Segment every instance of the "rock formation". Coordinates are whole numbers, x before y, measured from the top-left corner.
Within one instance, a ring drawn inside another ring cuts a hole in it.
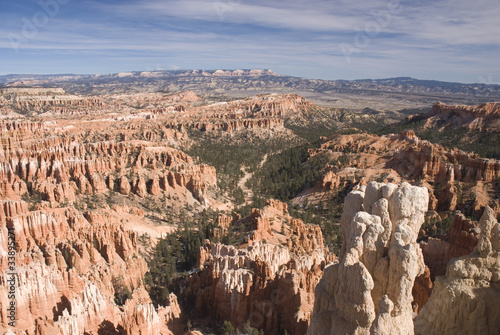
[[[450,260],[469,254],[473,251],[477,244],[480,229],[475,222],[468,219],[458,211],[453,215],[453,222],[445,236],[431,237],[423,239],[420,243],[426,266],[424,273],[416,278],[412,293],[414,298],[414,306],[419,310],[426,304],[432,292],[434,285],[434,281],[437,276],[445,275],[447,266]]]
[[[411,291],[415,278],[425,270],[421,251],[416,241],[420,227],[424,221],[424,215],[427,210],[429,197],[427,188],[412,186],[405,182],[400,185],[371,182],[366,186],[352,192],[346,197],[342,219],[342,234],[344,242],[338,263],[325,268],[324,274],[315,291],[315,306],[307,334],[413,334],[413,316]]]
[[[287,94],[277,95],[272,95],[258,96],[247,99],[237,100],[226,103],[220,103],[187,109],[181,117],[171,116],[165,126],[174,129],[181,129],[186,128],[195,129],[205,132],[214,132],[219,131],[231,133],[241,130],[262,130],[285,131],[284,124],[285,119],[298,114],[308,113],[308,110],[314,106],[313,104],[302,97],[294,94]]]
[[[236,238],[243,237],[243,244],[239,243],[235,246],[220,244],[207,244],[200,249],[198,260],[202,263],[208,263],[204,271],[193,275],[190,279],[185,295],[196,300],[196,309],[201,313],[207,313],[215,319],[222,321],[228,320],[236,327],[241,327],[248,321],[252,327],[264,330],[265,333],[273,334],[285,330],[290,334],[305,334],[314,302],[314,288],[321,275],[328,257],[323,246],[322,234],[318,226],[306,224],[289,216],[286,204],[271,199],[263,210],[254,209],[251,215],[245,218],[232,220],[226,216],[219,216],[218,221],[224,226],[230,224],[234,227],[245,227]]]
[[[438,124],[439,121],[446,120],[445,127],[466,127],[470,129],[476,129],[482,131],[500,130],[500,103],[487,103],[475,106],[461,105],[447,105],[442,103],[438,103],[433,106],[430,112],[424,115],[423,117],[427,118],[426,125],[427,126]]]
[[[58,124],[59,120],[52,122],[38,122],[22,120],[1,121],[0,128],[0,271],[0,333],[10,329],[7,310],[10,304],[8,283],[11,278],[8,260],[8,234],[10,228],[16,235],[16,265],[14,278],[16,282],[16,330],[42,334],[76,334],[123,330],[127,334],[137,333],[158,334],[167,332],[166,323],[180,315],[175,296],[170,297],[170,306],[155,309],[142,287],[142,279],[147,270],[146,262],[140,253],[136,232],[130,231],[106,202],[106,197],[113,197],[115,190],[122,197],[134,192],[158,202],[166,193],[175,195],[179,199],[208,199],[207,189],[216,187],[215,168],[202,164],[196,164],[190,156],[170,147],[146,142],[127,142],[104,138],[85,130],[85,123],[78,120],[69,122],[67,126]],[[144,210],[129,203],[126,213],[136,217],[132,220],[144,220]],[[118,306],[117,296],[125,297],[124,306]],[[132,292],[132,297],[126,296],[128,291]]]
[[[80,114],[88,114],[90,110],[102,109],[103,105],[101,98],[81,96],[70,95],[60,88],[5,88],[0,92],[3,96],[7,103],[17,110],[27,113],[35,112],[39,113],[43,113],[48,111],[53,114],[69,114],[73,115]]]
[[[74,202],[77,194],[99,194],[117,190],[122,194],[127,195],[132,191],[142,197],[147,196],[146,184],[151,183],[149,194],[155,195],[159,194],[159,179],[165,175],[168,180],[163,189],[180,187],[191,193],[192,197],[203,203],[207,187],[216,187],[216,173],[214,168],[203,164],[195,164],[192,158],[180,151],[164,146],[149,147],[114,141],[105,141],[98,143],[78,143],[84,139],[78,136],[72,138],[49,137],[50,131],[44,124],[25,122],[0,123],[1,134],[9,140],[0,146],[0,176],[20,196],[29,191],[28,195],[39,194],[43,200],[53,203]],[[137,170],[133,179],[129,179],[122,173],[135,167]],[[114,173],[123,174],[115,180]]]
[[[2,215],[0,215],[1,253],[0,266],[2,273],[0,280],[0,329],[6,330],[9,322],[7,310],[10,303],[8,296],[8,283],[13,277],[16,283],[16,302],[17,314],[16,329],[43,334],[51,329],[59,334],[72,334],[96,331],[108,324],[116,326],[122,325],[126,331],[130,322],[141,325],[151,319],[156,319],[159,325],[164,324],[171,318],[179,316],[177,311],[162,316],[157,314],[150,301],[140,298],[127,300],[127,309],[143,310],[144,317],[122,312],[113,299],[123,288],[141,290],[142,277],[147,270],[146,262],[138,255],[137,234],[123,229],[124,227],[101,213],[87,211],[84,216],[72,208],[62,209],[46,209],[32,212],[28,211],[26,203],[12,201],[8,202],[2,201]],[[9,228],[14,232],[16,244],[16,260],[15,271],[13,276],[7,259]],[[151,330],[149,334],[161,332]],[[132,329],[127,333],[136,333]]]
[[[9,322],[7,310],[9,304],[7,284],[13,278],[18,283],[16,289],[17,318],[16,329],[25,331],[43,333],[52,329],[59,334],[78,334],[95,331],[106,324],[123,325],[127,331],[127,322],[141,324],[155,317],[159,324],[165,324],[171,318],[180,316],[177,310],[171,314],[159,316],[149,301],[138,299],[127,301],[127,308],[143,311],[147,316],[141,317],[121,312],[112,298],[124,287],[139,290],[144,274],[147,270],[146,263],[138,254],[136,234],[127,230],[109,218],[97,212],[87,212],[83,215],[70,208],[29,212],[25,202],[2,202],[2,215],[0,215],[1,253],[0,266],[3,272],[0,278],[0,328],[5,330]],[[9,228],[14,232],[17,246],[15,272],[13,277],[7,259]],[[151,331],[147,334],[159,334],[159,331]],[[114,285],[118,280],[122,286]],[[131,330],[127,333],[137,333]]]
[[[497,334],[500,327],[500,226],[496,220],[493,211],[487,206],[479,223],[480,232],[477,246],[471,254],[454,259],[448,263],[445,276],[436,278],[435,285],[431,297],[415,319],[415,333],[428,335],[437,334]]]
[[[320,148],[309,150],[312,158],[318,156],[329,161],[323,171],[323,177],[320,184],[321,192],[329,192],[342,190],[348,185],[371,180],[382,180],[398,182],[404,180],[424,181],[432,191],[429,210],[446,211],[460,209],[463,204],[464,193],[471,193],[471,197],[477,198],[473,206],[476,211],[488,204],[493,205],[493,201],[483,189],[493,183],[500,178],[500,160],[481,158],[473,153],[468,153],[455,149],[451,149],[419,139],[413,131],[406,131],[396,135],[377,136],[368,134],[338,135],[323,144]],[[318,197],[311,194],[311,199]]]
[[[420,243],[426,264],[430,268],[433,278],[437,276],[441,276],[445,274],[447,264],[451,259],[470,254],[476,246],[478,241],[478,237],[480,229],[476,225],[476,223],[468,219],[460,212],[456,212],[454,216],[453,222],[445,238],[430,238]]]

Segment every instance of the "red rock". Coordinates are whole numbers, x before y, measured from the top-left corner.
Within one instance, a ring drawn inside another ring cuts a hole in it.
[[[286,329],[289,334],[305,334],[308,325],[314,297],[314,290],[327,260],[320,228],[316,226],[305,224],[301,221],[291,218],[286,210],[286,205],[278,201],[269,200],[263,210],[253,209],[250,216],[242,218],[219,215],[218,220],[220,226],[225,227],[231,224],[246,226],[244,234],[251,236],[248,246],[231,246],[205,243],[198,253],[198,266],[204,270],[201,275],[197,273],[191,277],[185,294],[196,299],[196,309],[222,321],[229,320],[236,326],[241,326],[248,320],[252,326],[271,334],[279,329]],[[286,225],[283,235],[272,230],[272,226]],[[293,239],[293,244],[289,246],[284,242]],[[203,265],[208,262],[208,269]]]
[[[126,176],[121,176],[119,180],[119,183],[118,190],[121,194],[125,195],[129,195],[131,188],[130,184]]]

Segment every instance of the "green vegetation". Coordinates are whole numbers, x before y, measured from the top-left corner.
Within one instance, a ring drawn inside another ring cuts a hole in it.
[[[279,153],[269,156],[262,168],[255,173],[249,184],[253,186],[254,193],[267,197],[279,199],[285,201],[289,200],[293,198],[302,191],[313,186],[317,181],[320,175],[320,171],[324,167],[326,162],[316,157],[310,159],[307,146],[304,145],[286,149]]]
[[[380,135],[394,133],[399,133],[405,130],[414,130],[417,136],[425,140],[451,148],[457,148],[469,152],[474,152],[483,157],[500,159],[500,146],[497,144],[500,143],[500,132],[494,131],[486,131],[482,132],[478,130],[471,130],[459,127],[455,128],[445,128],[441,130],[434,128],[423,128],[427,120],[422,117],[418,117],[411,120],[404,120],[398,123],[381,128],[374,133]],[[441,126],[439,123],[437,127],[444,126],[444,122]]]
[[[225,137],[220,134],[209,134],[198,131],[190,131],[190,137],[196,140],[196,144],[185,150],[187,154],[193,157],[197,157],[202,162],[215,167],[217,172],[218,186],[225,192],[238,204],[244,203],[244,195],[242,190],[237,186],[238,182],[244,175],[243,168],[249,172],[253,172],[257,170],[265,155],[276,152],[293,144],[286,141],[282,138],[261,139],[256,137],[249,132],[245,131],[239,133],[233,137]]]
[[[197,254],[205,239],[209,239],[215,242],[214,233],[214,220],[215,214],[212,212],[204,211],[193,218],[186,217],[182,226],[174,233],[170,234],[159,240],[151,260],[149,262],[150,271],[145,274],[145,283],[148,288],[152,300],[155,306],[167,304],[169,292],[178,292],[178,287],[174,284],[174,279],[181,277],[196,266]]]
[[[421,228],[425,232],[425,236],[442,236],[446,235],[452,224],[454,220],[453,214],[443,219],[439,219],[439,216],[434,216],[428,219],[427,218]]]
[[[115,277],[112,282],[115,293],[115,297],[114,299],[116,304],[120,306],[123,306],[127,300],[132,298],[132,295],[128,287],[124,285],[122,276],[118,276],[120,277]]]
[[[262,335],[264,334],[262,330],[260,332],[258,329],[254,328],[251,326],[249,321],[247,321],[244,325],[242,329],[242,333],[245,335]]]
[[[225,335],[231,335],[235,334],[236,330],[230,321],[224,321],[223,325],[222,326],[222,334]]]
[[[320,225],[324,240],[325,245],[328,246],[331,251],[338,255],[340,249],[342,244],[342,239],[340,223],[343,209],[343,202],[347,194],[353,186],[349,183],[345,188],[330,196],[327,201],[320,202],[316,205],[308,204],[304,204],[303,208],[296,206],[289,206],[289,212],[291,216],[302,219],[305,222]]]
[[[42,193],[35,189],[31,188],[31,183],[28,183],[28,188],[30,188],[32,192],[25,192],[21,197],[21,199],[29,204],[29,209],[30,211],[35,210],[37,209],[37,205],[41,203],[44,199],[44,195]]]
[[[315,185],[321,175],[321,171],[327,163],[324,158],[319,156],[310,157],[308,149],[311,145],[302,145],[288,149],[276,154],[268,156],[266,163],[259,169],[249,181],[248,185],[253,187],[254,197],[253,207],[261,208],[264,204],[265,199],[274,198],[288,203],[289,212],[293,217],[300,218],[305,222],[319,225],[322,229],[325,242],[333,252],[337,253],[341,246],[342,240],[339,223],[341,217],[343,201],[352,186],[349,182],[344,189],[330,196],[327,201],[322,201],[315,205],[305,203],[302,207],[292,205],[290,201],[303,191]],[[334,162],[327,162],[331,165],[342,165],[347,163],[347,156],[343,155]],[[250,213],[250,206],[246,206],[239,209],[240,215],[245,216]],[[315,145],[319,145],[318,141]]]
[[[221,328],[221,333],[224,335],[235,335],[239,334],[244,335],[263,335],[263,330],[259,331],[258,329],[254,328],[251,326],[249,321],[246,322],[243,326],[241,330],[239,330],[235,329],[235,328],[230,321],[224,321]]]

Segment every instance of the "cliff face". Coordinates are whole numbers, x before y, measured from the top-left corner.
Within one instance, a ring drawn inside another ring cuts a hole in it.
[[[314,310],[307,334],[413,334],[413,316],[411,291],[415,277],[424,272],[424,264],[421,250],[416,242],[419,229],[423,222],[429,198],[427,189],[403,183],[399,186],[392,184],[371,183],[352,192],[346,197],[342,219],[342,234],[344,242],[338,263],[326,268],[323,277],[316,288]]]
[[[109,123],[90,120],[56,118],[50,121],[5,120],[0,123],[0,332],[9,329],[9,286],[13,279],[16,283],[16,330],[25,331],[29,334],[75,334],[104,332],[134,334],[153,334],[168,333],[167,322],[179,317],[180,312],[175,295],[170,296],[170,306],[155,308],[143,288],[142,278],[148,269],[137,241],[138,233],[148,229],[143,205],[149,203],[171,205],[190,203],[203,208],[212,200],[207,191],[216,189],[216,173],[214,167],[195,163],[191,157],[162,143],[123,139],[135,132],[136,123],[118,123],[113,127],[108,127]],[[16,264],[13,278],[8,261],[9,228],[16,237]],[[72,110],[87,110],[95,108],[75,101],[66,105]],[[189,102],[195,98],[188,94],[168,98],[177,103]],[[52,96],[32,96],[31,102],[49,101]],[[170,137],[171,133],[166,132],[161,136]]]
[[[437,276],[445,275],[447,265],[451,259],[470,254],[478,243],[478,235],[480,230],[477,223],[468,219],[461,213],[458,210],[453,217],[453,223],[445,236],[438,238],[430,237],[420,243],[426,266],[425,273],[417,277],[413,289],[414,305],[421,309],[427,302],[432,292],[434,285],[434,281]]]
[[[497,334],[500,327],[500,227],[492,210],[487,206],[479,223],[480,232],[477,246],[470,255],[457,258],[449,262],[446,271],[446,276],[438,277],[430,299],[415,319],[415,334]]]
[[[389,164],[397,169],[404,169],[403,165],[411,162],[412,168],[406,167],[407,172],[411,176],[418,176],[430,178],[439,178],[451,182],[457,181],[468,182],[482,181],[489,182],[500,177],[500,162],[497,160],[480,158],[476,155],[467,153],[457,150],[446,149],[442,146],[425,141],[421,141],[417,139],[409,145],[405,149],[395,153]]]
[[[448,149],[440,145],[419,139],[413,131],[406,131],[396,135],[378,136],[366,134],[340,135],[325,143],[320,148],[311,150],[310,155],[321,157],[329,162],[324,169],[324,175],[320,185],[323,192],[342,190],[349,183],[365,183],[374,179],[398,182],[404,180],[424,181],[432,191],[429,209],[440,211],[460,209],[463,203],[459,203],[460,197],[464,200],[464,194],[469,194],[474,199],[474,209],[478,210],[488,204],[495,207],[494,200],[481,188],[488,187],[499,188],[494,185],[500,177],[500,160],[481,158],[473,153],[468,153],[455,149]]]
[[[205,270],[192,276],[185,294],[196,301],[196,309],[202,313],[207,313],[214,318],[222,321],[229,320],[236,327],[240,327],[248,321],[252,327],[264,330],[265,334],[274,334],[287,329],[289,334],[304,334],[308,326],[314,300],[314,288],[322,274],[322,270],[328,258],[324,249],[321,231],[318,226],[309,225],[290,217],[285,204],[274,200],[268,202],[263,210],[254,210],[250,216],[242,219],[235,218],[231,224],[235,230],[239,226],[246,227],[240,236],[247,242],[238,246],[231,246],[220,244],[208,244],[200,250],[199,261],[209,264]],[[221,217],[224,227],[228,222]]]
[[[122,311],[113,300],[123,289],[140,290],[143,276],[147,269],[146,263],[138,253],[137,234],[126,230],[111,218],[98,212],[87,211],[83,215],[72,208],[45,209],[36,211],[28,211],[26,202],[20,201],[2,201],[2,212],[0,226],[0,268],[2,272],[0,279],[0,329],[6,330],[11,319],[8,310],[11,300],[9,300],[9,283],[16,282],[16,329],[39,334],[54,332],[61,334],[80,334],[86,332],[94,332],[104,327],[121,327],[129,334],[135,333],[130,323],[143,327],[153,319],[160,325],[179,315],[177,311],[161,316],[155,311],[150,300],[135,298],[127,301],[127,309],[140,309],[146,317],[142,317]],[[8,258],[9,233],[16,238],[16,262],[13,274]],[[148,332],[159,334],[159,330]],[[176,308],[174,301],[170,308]]]
[[[63,89],[59,88],[6,88],[1,92],[5,101],[11,108],[26,113],[33,113],[56,112],[60,114],[87,114],[91,110],[99,110],[103,108],[103,103],[101,98],[80,96],[66,94]]]
[[[433,276],[441,276],[445,274],[447,264],[451,259],[470,254],[474,249],[477,244],[480,230],[476,223],[468,219],[462,213],[455,213],[453,222],[447,234],[445,239],[430,238],[425,242],[420,243],[426,263],[430,269]]]
[[[232,132],[245,129],[256,130],[264,130],[285,131],[284,126],[284,120],[299,114],[307,113],[314,105],[303,97],[293,94],[282,94],[280,95],[273,94],[267,95],[257,96],[245,99],[212,104],[198,107],[188,108],[182,111],[182,115],[172,114],[169,118],[170,121],[165,125],[170,128],[177,129],[189,128],[207,132],[221,131],[226,132]]]
[[[78,137],[70,139],[59,137],[50,137],[50,130],[40,123],[21,122],[3,122],[0,126],[3,134],[7,139],[0,148],[0,176],[19,197],[27,192],[39,194],[43,200],[53,203],[73,202],[79,194],[98,194],[116,190],[123,194],[128,194],[131,190],[141,197],[158,194],[159,190],[185,189],[191,193],[193,197],[202,203],[206,201],[205,196],[207,187],[216,187],[216,173],[213,167],[195,164],[192,158],[180,151],[164,146],[148,146],[141,144],[107,141],[96,143],[82,143],[85,139]],[[153,186],[146,190],[146,183]]]
[[[448,105],[441,103],[436,103],[433,107],[429,114],[425,116],[428,117],[426,124],[427,127],[434,126],[438,124],[442,124],[444,119],[446,122],[446,127],[466,127],[470,129],[476,129],[480,131],[500,130],[500,103],[488,103],[474,106],[462,105]]]

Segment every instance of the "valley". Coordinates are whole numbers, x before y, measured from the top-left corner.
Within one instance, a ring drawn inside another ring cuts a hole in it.
[[[4,334],[229,334],[303,335],[348,333],[371,334],[453,334],[459,328],[492,334],[498,329],[500,292],[500,150],[500,87],[496,85],[443,83],[406,78],[354,81],[327,81],[281,76],[269,70],[178,70],[96,75],[16,75],[0,77],[0,271],[0,331]],[[16,233],[16,327],[9,326],[9,233]]]

